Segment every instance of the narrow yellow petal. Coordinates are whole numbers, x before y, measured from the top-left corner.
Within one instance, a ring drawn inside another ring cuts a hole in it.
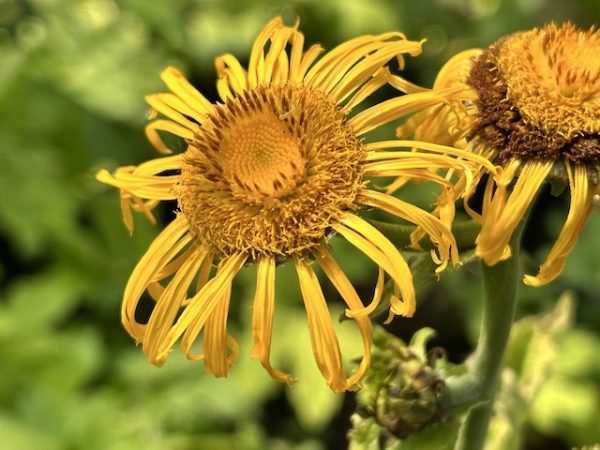
[[[292,82],[297,82],[302,81],[297,78],[300,66],[302,59],[304,47],[304,42],[305,38],[303,32],[298,31],[292,36],[291,41],[290,61],[289,66],[289,80]]]
[[[339,45],[327,53],[310,69],[305,78],[306,82],[318,87],[325,92],[330,92],[340,80],[344,78],[349,71],[360,61],[367,58],[369,54],[383,47],[396,46],[397,41],[401,46],[412,45],[401,33],[393,32],[383,34],[376,36],[361,36]],[[399,39],[401,40],[390,42],[385,42],[391,39]],[[400,53],[396,50],[394,57]]]
[[[216,83],[217,91],[219,95],[223,102],[227,102],[235,98],[235,96],[230,89],[230,85],[225,78],[219,78]]]
[[[351,283],[325,246],[321,246],[314,253],[325,273],[344,300],[350,310],[364,310],[364,305]],[[357,315],[354,318],[360,331],[363,342],[364,350],[364,356],[355,372],[346,380],[347,388],[350,389],[359,388],[361,382],[370,366],[371,360],[372,330],[372,326],[368,315]]]
[[[401,77],[396,75],[392,75],[389,79],[388,82],[391,86],[400,91],[404,93],[408,94],[427,91],[429,89],[416,85]]]
[[[271,376],[279,381],[291,384],[294,380],[292,376],[284,373],[272,367],[270,361],[270,352],[272,336],[274,308],[275,306],[275,258],[271,256],[264,256],[258,259],[257,268],[257,277],[256,290],[253,303],[252,326],[253,346],[251,352],[251,356],[258,359]]]
[[[318,367],[330,388],[335,392],[343,392],[348,388],[343,370],[339,344],[334,330],[332,320],[329,312],[318,280],[312,268],[304,261],[295,256],[294,261],[307,314],[313,352]]]
[[[444,102],[448,92],[439,92],[427,91],[410,94],[391,99],[380,103],[361,112],[349,119],[350,124],[358,135],[364,134],[378,127],[394,120],[400,119],[410,113]]]
[[[405,140],[401,139],[397,140],[372,142],[365,145],[366,152],[379,152],[391,149],[407,148],[423,150],[443,155],[449,155],[470,161],[484,168],[490,173],[495,174],[497,170],[496,166],[492,163],[488,157],[466,150],[454,147],[416,140]],[[425,155],[423,152],[413,152],[418,155]],[[373,154],[372,158],[377,158]]]
[[[193,255],[197,253],[197,249],[195,246],[191,246],[166,265],[160,270],[156,272],[150,281],[155,282],[165,279],[172,275],[179,270],[186,261],[190,259]]]
[[[204,258],[209,251],[205,248],[194,248],[187,260],[185,260],[169,282],[156,303],[147,325],[142,348],[152,363],[161,366],[164,362],[166,355],[158,355],[159,345],[172,326],[184,300],[187,298],[189,288]]]
[[[484,207],[482,211],[482,229],[476,241],[476,253],[487,265],[493,265],[510,256],[509,241],[514,231],[528,209],[553,165],[551,162],[529,162],[524,165],[511,193],[507,194],[507,185],[513,175],[511,170],[501,174],[496,182],[496,189],[493,194],[487,189],[487,198],[484,198]]]
[[[260,78],[258,80],[259,83],[268,84],[272,81],[273,74],[276,66],[279,62],[282,53],[285,52],[285,47],[290,39],[296,31],[296,27],[283,27],[276,30],[272,35],[269,50],[266,56],[264,68]]]
[[[228,357],[228,340],[233,338],[228,339],[227,326],[227,321],[231,292],[231,286],[228,286],[221,295],[221,299],[217,303],[207,320],[205,325],[204,338],[204,345],[205,365],[206,369],[216,377],[227,377],[228,371],[230,361]]]
[[[96,180],[128,192],[132,196],[144,199],[167,200],[171,200],[176,198],[175,187],[179,180],[179,176],[167,176],[137,175],[131,170],[127,171],[119,170],[113,175],[103,169],[96,174]]]
[[[158,133],[160,131],[165,131],[189,141],[193,140],[194,133],[188,129],[171,121],[160,119],[147,124],[145,128],[145,133],[148,140],[160,153],[167,154],[173,153],[173,150],[168,148]]]
[[[445,267],[450,256],[455,264],[459,262],[459,258],[456,241],[452,233],[440,219],[414,205],[389,195],[366,189],[362,189],[357,198],[357,202],[383,210],[395,216],[415,224],[422,228],[429,236],[431,240],[436,246],[440,254],[442,269]]]
[[[463,83],[467,79],[475,58],[481,54],[482,50],[480,49],[470,49],[461,52],[455,55],[443,65],[442,69],[439,72],[434,83],[434,89],[443,89],[455,86]]]
[[[290,80],[291,80],[297,83],[304,82],[305,77],[307,72],[311,67],[314,62],[320,54],[324,52],[324,48],[318,44],[314,44],[306,51],[302,57],[300,64],[297,70],[296,70],[290,74]]]
[[[415,295],[411,272],[406,262],[398,251],[383,234],[367,222],[359,217],[348,213],[339,223],[331,226],[353,245],[364,253],[391,276],[401,295],[402,305],[397,302],[392,304],[392,311],[397,314],[412,316],[416,306]]]
[[[279,55],[279,57],[273,71],[272,78],[272,84],[284,84],[288,82],[289,72],[289,59],[286,51],[282,51]]]
[[[277,30],[284,26],[280,17],[275,17],[264,27],[257,37],[253,45],[250,56],[248,67],[248,84],[250,88],[256,87],[259,83],[259,65],[264,64],[264,48],[275,32]]]
[[[391,77],[391,73],[387,67],[383,67],[375,73],[364,85],[353,94],[343,107],[342,110],[347,114],[351,112],[351,110],[387,83]]]
[[[198,124],[203,122],[205,116],[200,114],[190,107],[176,95],[168,93],[148,95],[145,98],[146,102],[157,112],[162,114],[183,127],[193,132],[198,128]],[[192,121],[187,116],[192,117],[196,122]]]
[[[414,41],[401,40],[397,41],[388,42],[379,49],[353,66],[349,71],[340,78],[339,82],[333,81],[334,86],[330,93],[333,99],[338,103],[342,101],[352,92],[358,88],[394,57],[402,53],[409,53],[415,55],[421,52],[421,44]]]
[[[222,295],[229,289],[234,278],[245,262],[247,255],[240,253],[224,259],[219,263],[219,268],[215,276],[211,279],[191,298],[183,311],[168,333],[159,345],[159,357],[165,357],[168,352],[180,336],[184,335],[181,344],[181,352],[188,354],[195,340],[202,329],[213,310],[222,299]]]
[[[592,198],[593,193],[589,191],[589,180],[588,171],[584,165],[578,165],[573,169],[567,164],[569,179],[571,197],[569,213],[561,231],[555,243],[551,249],[544,263],[541,265],[537,276],[527,275],[524,278],[525,284],[532,286],[540,286],[549,283],[559,276],[565,265],[567,256],[575,245],[584,226],[594,206]]]
[[[225,80],[231,88],[235,94],[240,94],[247,89],[247,73],[235,56],[228,53],[215,58],[215,67],[219,77]]]
[[[175,68],[176,67],[168,66],[161,74],[161,78],[165,83],[169,89],[188,105],[189,107],[193,109],[201,116],[209,114],[214,111],[214,105],[210,102],[193,86],[189,82],[182,73],[182,72]]]
[[[120,207],[122,214],[122,219],[124,224],[130,235],[132,235],[134,230],[134,222],[131,205],[131,195],[126,192],[122,191],[120,193]]]
[[[351,318],[354,318],[361,315],[365,315],[367,316],[373,313],[376,309],[380,302],[383,295],[384,290],[385,272],[380,266],[378,269],[378,277],[374,291],[373,297],[369,305],[361,309],[350,309],[346,310],[346,315]]]
[[[180,170],[182,165],[183,157],[182,153],[165,157],[152,159],[142,163],[133,169],[133,173],[137,175],[155,175],[165,171],[174,170]]]
[[[126,330],[139,342],[143,340],[146,326],[137,322],[135,318],[135,311],[143,293],[159,271],[177,256],[182,249],[192,240],[191,236],[187,233],[189,226],[187,221],[182,215],[178,215],[174,221],[165,228],[153,242],[135,267],[129,279],[124,292],[121,314],[122,323]]]

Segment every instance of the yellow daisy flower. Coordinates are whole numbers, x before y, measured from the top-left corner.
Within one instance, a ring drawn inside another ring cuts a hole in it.
[[[531,205],[544,181],[557,174],[566,173],[571,193],[570,210],[561,232],[536,276],[525,275],[525,284],[536,286],[550,282],[562,272],[568,254],[573,247],[593,207],[599,201],[598,166],[600,158],[600,32],[594,30],[582,31],[569,23],[559,27],[553,24],[541,28],[509,35],[484,50],[469,50],[455,56],[441,69],[432,91],[445,97],[446,101],[414,115],[397,133],[402,135],[413,133],[421,139],[462,148],[490,159],[502,167],[497,176],[488,178],[481,215],[466,209],[483,223],[477,242],[476,254],[490,266],[511,256],[509,241],[517,226]],[[464,186],[455,185],[454,196],[464,191]],[[465,193],[468,200],[472,190]],[[483,169],[477,177],[487,173]]]
[[[154,112],[145,133],[160,153],[172,153],[158,134],[166,131],[185,140],[187,151],[149,161],[140,165],[119,168],[113,175],[102,169],[96,178],[120,189],[124,221],[130,231],[133,227],[132,210],[143,212],[153,221],[152,210],[161,200],[177,200],[179,210],[174,221],[161,232],[134,269],[125,290],[122,307],[122,322],[129,333],[139,342],[152,363],[162,365],[173,345],[181,338],[180,350],[191,359],[203,359],[207,370],[218,377],[225,377],[239,350],[236,342],[226,331],[232,281],[245,263],[256,263],[257,277],[252,316],[253,354],[274,378],[289,383],[293,377],[271,366],[269,358],[274,314],[275,268],[279,261],[292,261],[296,269],[305,305],[316,363],[330,387],[337,392],[357,387],[369,366],[372,331],[368,315],[379,304],[386,272],[395,285],[389,315],[411,316],[415,309],[415,296],[410,270],[398,250],[375,228],[355,213],[359,207],[377,208],[421,226],[439,248],[435,256],[441,268],[458,257],[452,232],[432,215],[397,198],[368,188],[367,177],[397,176],[446,182],[436,171],[452,169],[461,172],[473,170],[474,163],[445,155],[465,153],[428,144],[422,153],[393,150],[413,146],[412,142],[392,141],[363,144],[361,137],[367,132],[412,111],[441,100],[436,93],[422,92],[417,101],[407,104],[402,96],[350,115],[353,108],[386,83],[411,90],[411,84],[390,72],[385,65],[395,57],[402,68],[403,54],[418,55],[422,46],[398,33],[359,37],[340,45],[318,59],[323,50],[318,44],[304,50],[304,38],[297,25],[288,28],[278,17],[267,24],[254,42],[247,70],[230,53],[216,58],[217,86],[222,103],[211,103],[171,66],[160,75],[171,92],[146,97]],[[364,358],[352,376],[345,376],[337,338],[321,287],[310,262],[315,258],[348,306],[347,314],[356,320],[364,342]],[[333,233],[339,234],[373,260],[381,269],[373,300],[366,307],[331,254],[327,242]],[[139,323],[134,316],[139,300],[146,290],[156,302],[147,324]],[[194,353],[191,347],[203,331],[203,353]],[[478,165],[488,163],[484,158],[473,156]]]

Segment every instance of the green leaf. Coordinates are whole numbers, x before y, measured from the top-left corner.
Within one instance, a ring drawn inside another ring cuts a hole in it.
[[[65,174],[57,158],[54,149],[47,147],[38,148],[30,147],[19,140],[0,134],[0,191],[8,194],[0,196],[0,229],[5,231],[23,255],[32,256],[40,254],[45,250],[46,240],[65,234],[73,234],[77,203],[65,181]]]

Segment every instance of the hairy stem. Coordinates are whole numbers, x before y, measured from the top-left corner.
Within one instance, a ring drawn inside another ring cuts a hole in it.
[[[471,375],[477,380],[479,400],[468,412],[458,437],[455,450],[480,450],[484,447],[489,423],[492,413],[494,400],[502,367],[503,358],[513,322],[517,296],[517,285],[519,277],[519,253],[522,231],[525,220],[523,220],[511,239],[512,258],[492,266],[488,266],[482,261],[482,268],[484,287],[484,300],[482,322],[479,340],[471,364]]]

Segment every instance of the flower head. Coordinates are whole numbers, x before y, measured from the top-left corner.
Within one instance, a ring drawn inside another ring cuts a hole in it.
[[[410,270],[397,249],[375,228],[355,213],[360,207],[377,208],[422,226],[439,249],[434,256],[442,269],[449,260],[458,261],[454,239],[448,228],[432,215],[412,205],[368,187],[368,177],[392,176],[443,181],[435,172],[441,170],[472,171],[471,161],[451,159],[442,148],[428,146],[425,152],[393,151],[413,144],[400,141],[363,143],[361,135],[383,124],[439,100],[435,93],[423,92],[415,104],[407,104],[401,96],[351,115],[351,110],[386,82],[403,88],[412,86],[385,67],[395,57],[402,68],[404,54],[418,55],[422,46],[397,33],[361,37],[344,43],[318,59],[322,47],[303,48],[304,37],[295,26],[285,26],[278,17],[267,24],[254,43],[247,70],[229,53],[216,59],[217,87],[222,103],[211,103],[174,68],[168,67],[161,76],[171,92],[147,96],[153,112],[145,133],[160,153],[172,153],[159,134],[165,131],[186,140],[187,151],[119,169],[113,174],[100,170],[97,179],[120,189],[124,220],[130,231],[133,226],[131,210],[141,211],[152,219],[152,210],[160,200],[176,200],[179,208],[175,220],[162,231],[134,269],[123,295],[122,320],[126,329],[137,340],[152,362],[161,366],[175,342],[181,339],[181,351],[191,359],[203,359],[209,372],[223,378],[237,355],[238,345],[226,330],[232,280],[247,262],[257,265],[257,281],[253,307],[253,354],[276,380],[291,382],[291,376],[271,366],[269,358],[274,315],[275,269],[278,261],[291,261],[295,266],[306,309],[316,363],[332,390],[356,389],[369,366],[372,331],[368,315],[380,302],[385,273],[394,281],[390,315],[412,316],[416,307]],[[347,315],[355,319],[364,340],[364,357],[356,372],[345,377],[339,346],[321,287],[311,264],[316,260],[348,306]],[[333,257],[326,243],[336,232],[374,261],[380,272],[373,300],[366,307]],[[156,302],[147,324],[139,323],[134,316],[141,297],[146,290]],[[194,353],[191,347],[203,331],[203,353]]]
[[[490,177],[485,190],[482,214],[470,213],[482,220],[482,229],[477,241],[477,253],[489,266],[510,257],[509,240],[545,180],[556,172],[566,172],[571,194],[570,211],[562,230],[537,276],[526,275],[525,282],[531,285],[540,285],[551,281],[561,273],[568,253],[574,245],[598,197],[598,165],[600,161],[600,58],[597,51],[600,44],[600,32],[594,30],[582,31],[568,23],[559,27],[553,24],[541,28],[509,35],[483,51],[470,50],[453,57],[440,72],[433,91],[446,96],[448,102],[417,114],[399,133],[414,131],[420,138],[468,149],[499,164],[502,168],[495,177]],[[435,124],[430,131],[426,124]]]

